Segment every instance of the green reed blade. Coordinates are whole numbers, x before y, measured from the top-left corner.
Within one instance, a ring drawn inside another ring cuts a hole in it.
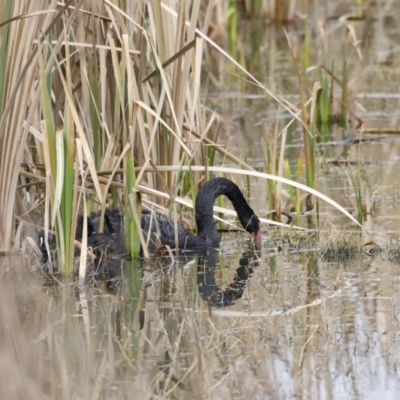
[[[10,26],[7,22],[1,29],[1,38],[0,61],[0,116],[3,112],[4,92],[6,78],[8,58],[9,45],[8,40],[9,42],[9,34]],[[7,0],[5,4],[4,13],[4,22],[10,19],[12,12],[14,1],[12,0]]]

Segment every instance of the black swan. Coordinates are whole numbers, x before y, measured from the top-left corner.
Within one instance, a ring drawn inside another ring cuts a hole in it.
[[[221,195],[225,195],[232,203],[244,228],[253,235],[254,239],[259,242],[262,236],[259,219],[247,202],[236,184],[225,178],[213,178],[202,187],[197,196],[195,210],[198,236],[178,225],[177,229],[178,237],[178,245],[180,249],[195,249],[211,247],[219,247],[220,240],[213,216],[213,205],[216,198]],[[116,208],[111,210],[107,210],[105,214],[104,233],[99,235],[98,231],[100,222],[100,212],[92,213],[88,218],[88,246],[94,249],[103,249],[108,248],[113,254],[124,254],[124,246],[123,213]],[[141,221],[141,227],[150,253],[154,253],[160,246],[165,245],[175,249],[175,231],[174,222],[163,216],[143,210]],[[45,261],[47,261],[47,254],[43,231],[39,237],[39,245],[42,251]],[[76,239],[81,241],[83,217],[79,219],[76,234]],[[50,247],[54,247],[54,238],[49,238]]]

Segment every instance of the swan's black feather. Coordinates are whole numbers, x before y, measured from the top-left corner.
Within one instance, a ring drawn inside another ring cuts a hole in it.
[[[198,236],[178,225],[177,229],[178,245],[180,249],[196,249],[210,247],[218,247],[220,242],[219,236],[213,215],[213,205],[216,198],[221,195],[225,195],[232,203],[238,215],[242,225],[248,232],[256,236],[260,234],[260,222],[235,183],[225,178],[216,178],[209,181],[202,187],[197,196],[195,208]],[[87,219],[88,229],[88,245],[94,249],[108,249],[115,254],[125,253],[124,232],[123,223],[124,219],[122,211],[116,208],[105,212],[104,223],[104,233],[99,233],[101,212],[92,213]],[[163,216],[151,212],[143,211],[141,221],[141,227],[150,253],[154,253],[160,246],[166,245],[172,248],[176,247],[174,222]],[[76,240],[82,240],[83,218],[79,217],[76,234]],[[43,235],[40,234],[40,248],[47,259],[46,249],[43,243]]]

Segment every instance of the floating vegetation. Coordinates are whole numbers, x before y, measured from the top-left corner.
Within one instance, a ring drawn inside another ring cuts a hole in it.
[[[400,263],[400,236],[398,236],[390,240],[390,241],[385,252],[387,259],[392,262],[396,263]]]
[[[347,261],[366,254],[373,256],[379,254],[384,251],[379,246],[371,246],[367,247],[363,244],[362,239],[358,233],[337,233],[327,237],[325,232],[317,234],[313,232],[309,233],[293,229],[270,229],[268,233],[268,245],[293,253],[300,252],[308,252],[315,253],[315,256],[330,262],[340,262]],[[399,255],[400,253],[400,244],[399,246]]]
[[[316,239],[314,231],[310,233],[303,231],[290,228],[274,228],[268,230],[268,244],[281,249],[289,251],[304,251],[311,250],[315,249],[316,243]]]
[[[358,234],[350,234],[338,234],[331,237],[326,241],[322,241],[318,247],[318,252],[319,256],[325,260],[333,262],[333,261],[340,262],[347,260],[353,259],[363,254],[363,245],[362,240]]]

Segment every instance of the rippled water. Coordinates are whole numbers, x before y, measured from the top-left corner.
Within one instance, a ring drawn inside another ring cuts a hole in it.
[[[11,386],[1,384],[2,398],[27,398],[42,398],[44,392],[52,398],[156,398],[193,396],[197,398],[316,398],[336,399],[359,398],[397,398],[399,390],[400,334],[400,263],[386,260],[385,252],[373,256],[363,253],[335,262],[329,261],[312,251],[291,251],[288,245],[283,250],[264,245],[261,252],[254,252],[245,241],[238,248],[235,238],[225,240],[226,253],[211,252],[195,256],[177,257],[172,264],[170,259],[144,264],[120,264],[120,276],[111,283],[91,286],[80,292],[74,284],[43,286],[29,278],[32,270],[16,277],[14,266],[30,265],[20,259],[3,261],[1,286],[0,343],[2,366],[10,375]],[[135,286],[139,276],[143,279],[140,287]],[[21,382],[15,381],[15,374],[21,376]]]

